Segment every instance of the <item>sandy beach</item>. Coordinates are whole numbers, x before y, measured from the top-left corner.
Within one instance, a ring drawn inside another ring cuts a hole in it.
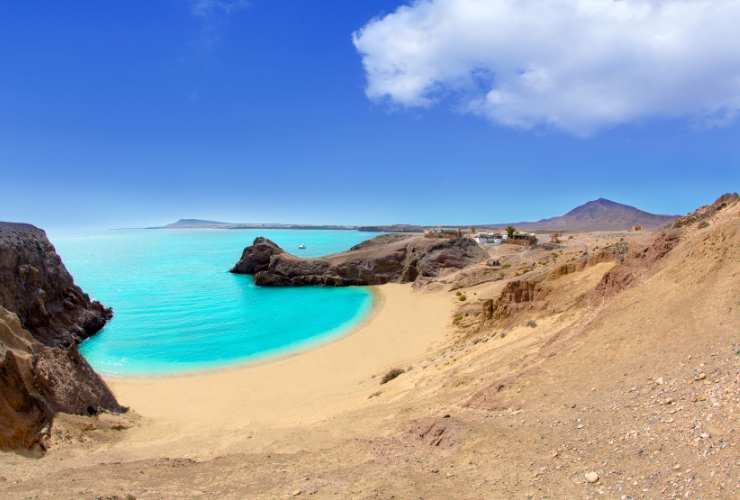
[[[132,433],[131,440],[146,445],[155,442],[181,442],[184,452],[194,453],[202,451],[197,444],[205,440],[212,444],[215,440],[227,438],[231,432],[247,433],[268,428],[285,428],[314,423],[369,404],[367,397],[379,388],[379,378],[392,368],[411,366],[444,340],[453,304],[449,294],[414,291],[410,285],[388,284],[373,288],[375,297],[373,310],[365,321],[343,336],[331,341],[284,357],[211,372],[178,376],[146,378],[111,378],[107,380],[121,403],[130,407],[149,422]]]

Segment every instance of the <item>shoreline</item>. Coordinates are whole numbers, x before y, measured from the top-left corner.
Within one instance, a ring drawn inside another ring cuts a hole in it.
[[[341,326],[311,339],[304,340],[292,347],[281,348],[272,353],[268,352],[257,355],[252,358],[248,358],[219,366],[208,367],[172,373],[155,373],[139,375],[135,374],[110,374],[96,370],[99,375],[109,384],[115,381],[180,378],[185,377],[195,377],[227,371],[239,370],[247,367],[267,364],[302,354],[306,351],[322,347],[352,335],[371,321],[373,317],[382,306],[385,299],[380,291],[376,289],[378,285],[363,287],[368,289],[371,296],[371,302],[369,310],[358,319],[353,318],[351,323],[348,327]]]
[[[104,377],[120,401],[148,421],[130,437],[139,443],[181,441],[187,450],[203,439],[221,441],[226,437],[225,429],[249,430],[285,427],[319,421],[371,404],[367,397],[379,388],[379,377],[392,368],[411,366],[427,356],[430,350],[441,343],[447,335],[452,302],[445,292],[418,292],[409,285],[388,284],[372,288],[374,296],[373,310],[363,321],[348,332],[326,342],[283,356],[211,371],[160,377]]]

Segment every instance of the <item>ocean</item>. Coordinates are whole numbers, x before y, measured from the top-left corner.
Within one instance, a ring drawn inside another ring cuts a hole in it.
[[[343,334],[363,319],[372,308],[372,293],[365,287],[333,288],[256,288],[251,276],[229,274],[229,270],[256,236],[267,236],[288,251],[301,256],[320,256],[345,250],[377,234],[351,231],[314,230],[245,230],[179,229],[175,230],[118,230],[83,236],[49,235],[76,282],[86,292],[114,310],[114,317],[100,333],[82,343],[81,352],[96,370],[105,375],[122,376],[170,375],[214,369],[288,353]],[[306,245],[305,251],[297,249],[300,244]]]

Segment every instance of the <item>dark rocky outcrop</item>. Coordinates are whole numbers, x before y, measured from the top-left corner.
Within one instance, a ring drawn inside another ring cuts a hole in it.
[[[484,260],[488,254],[472,240],[465,238],[446,239],[428,238],[417,235],[383,235],[357,245],[346,252],[315,259],[303,259],[284,252],[279,246],[264,238],[257,238],[252,246],[245,248],[241,260],[232,268],[233,273],[254,274],[256,284],[263,286],[301,286],[314,285],[335,286],[374,285],[392,282],[413,282],[419,277],[435,277],[449,270],[459,269]]]
[[[43,231],[30,225],[6,223],[0,223],[0,448],[28,448],[39,444],[50,427],[54,413],[94,414],[102,410],[117,412],[123,411],[110,390],[79,353],[77,346],[80,341],[98,332],[112,316],[111,310],[91,299],[77,286]]]
[[[70,346],[96,333],[113,314],[99,302],[93,301],[77,286],[43,231],[33,226],[24,224],[0,223],[0,305],[17,314],[23,326],[31,332],[37,340],[48,346]]]
[[[240,259],[230,272],[238,274],[254,274],[267,269],[269,265],[271,256],[284,253],[280,247],[270,240],[263,237],[257,237],[251,246],[245,248]]]

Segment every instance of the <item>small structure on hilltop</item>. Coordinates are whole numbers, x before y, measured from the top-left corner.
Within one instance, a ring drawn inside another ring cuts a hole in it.
[[[506,236],[496,232],[480,232],[472,235],[472,239],[482,246],[486,246],[499,245],[503,243],[506,238]]]
[[[505,234],[501,234],[501,242],[525,246],[534,246],[538,244],[538,239],[534,233],[521,233],[513,226],[510,225],[505,228]]]

